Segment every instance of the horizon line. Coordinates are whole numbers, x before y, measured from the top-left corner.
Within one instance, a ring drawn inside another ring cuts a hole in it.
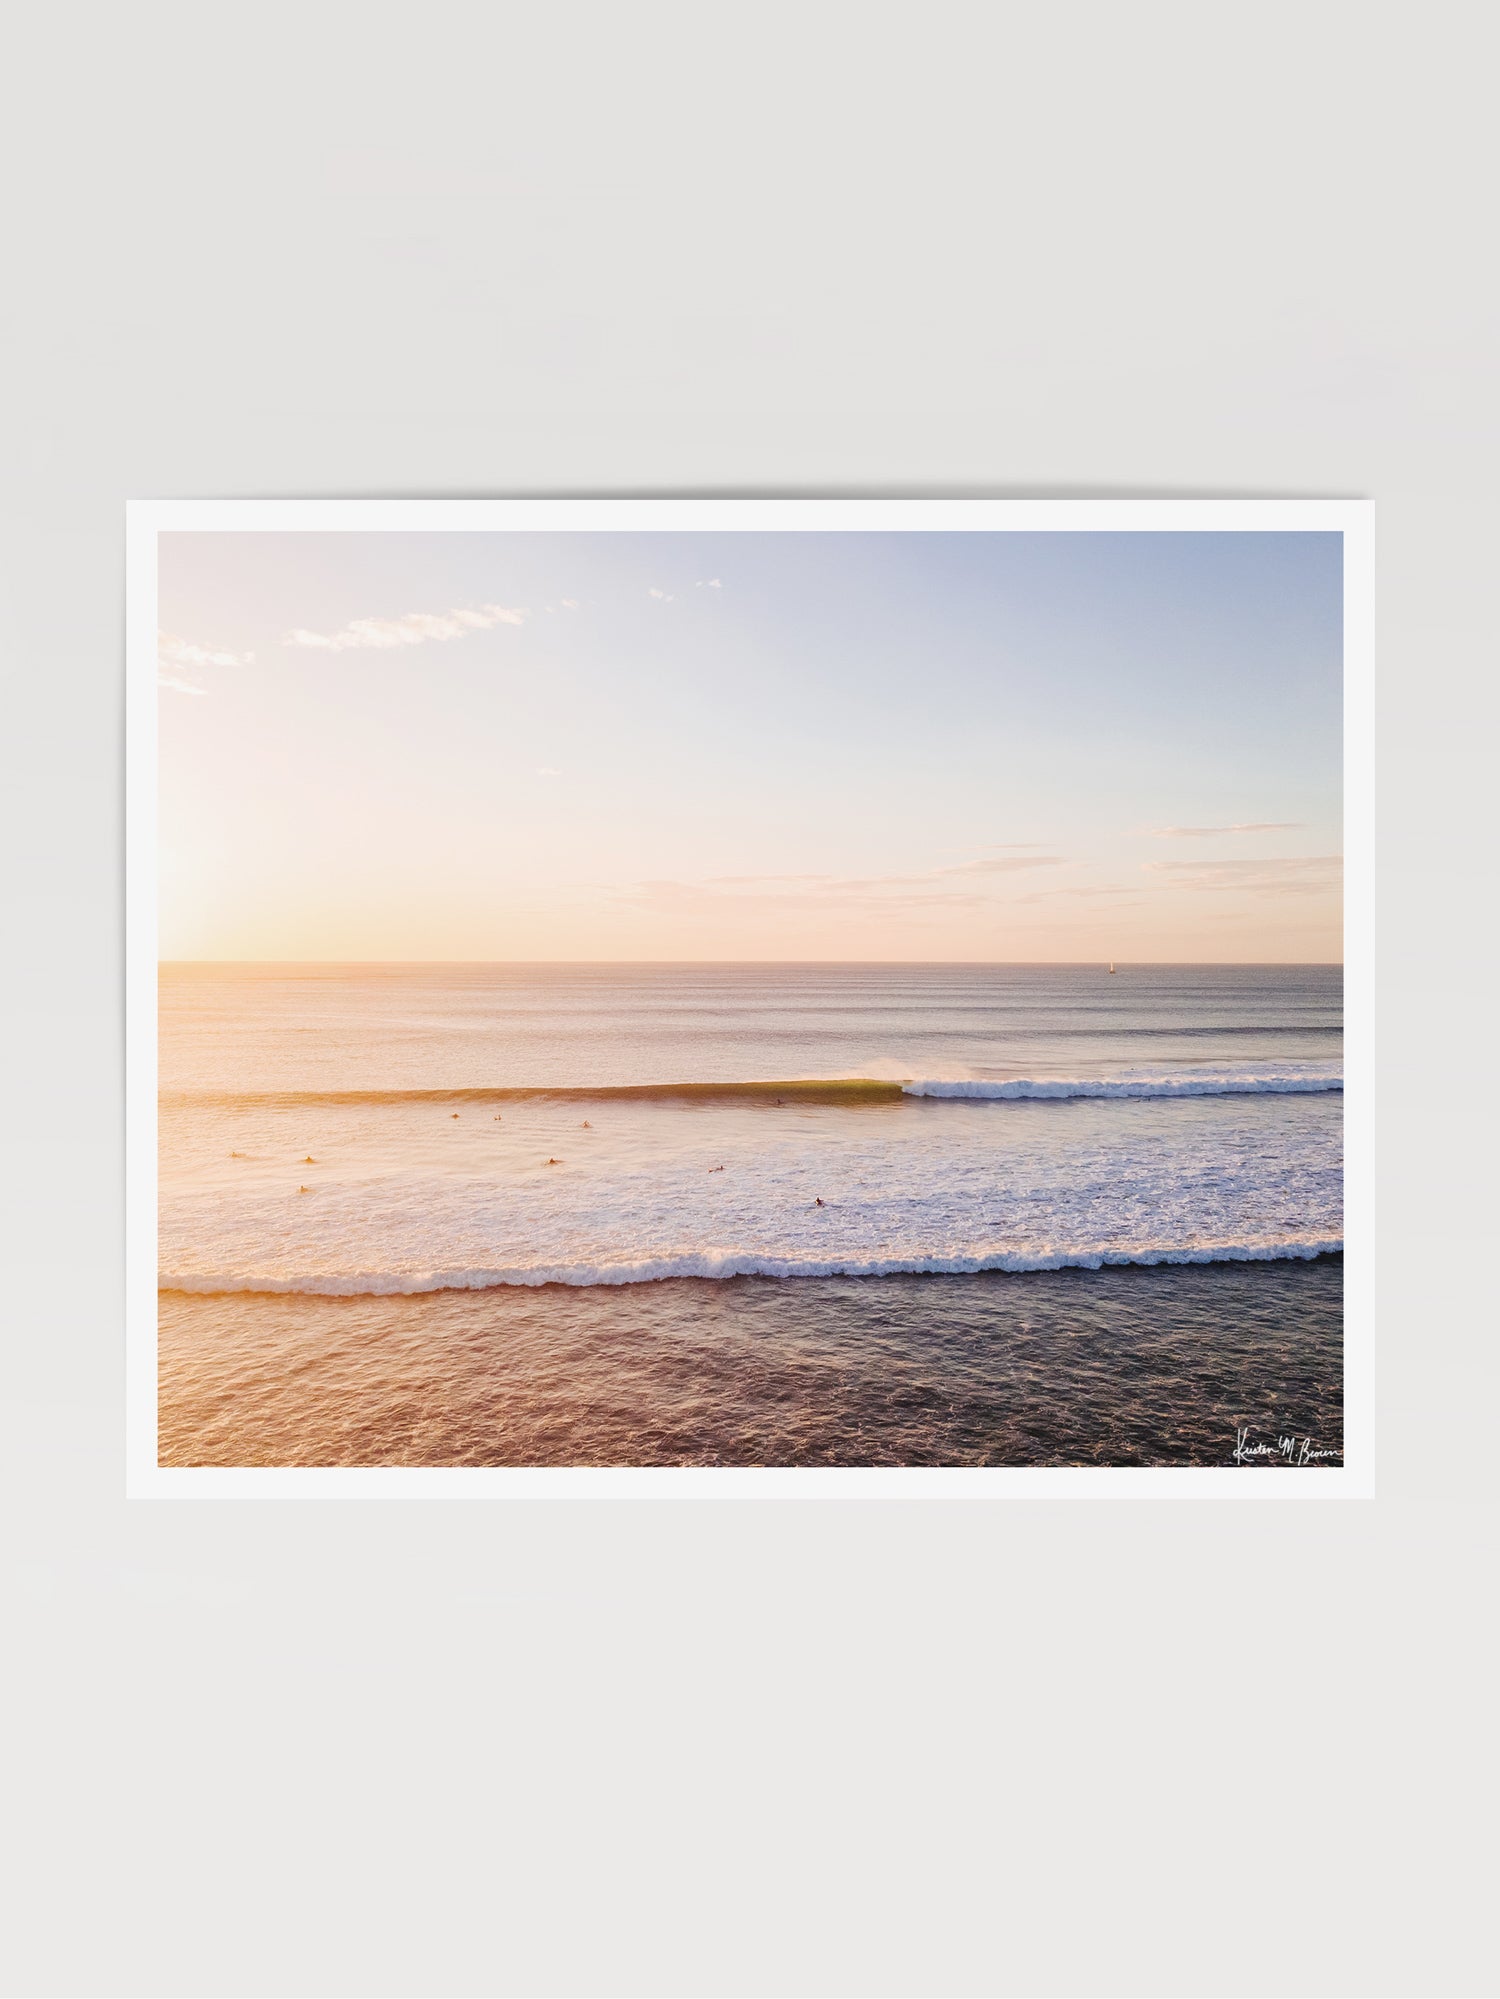
[[[1160,959],[1111,957],[1103,955],[1074,958],[1023,959],[739,958],[461,958],[158,958],[157,966],[262,966],[307,965],[335,967],[454,966],[559,967],[635,966],[670,967],[820,966],[905,967],[1083,967],[1111,964],[1141,968],[1234,966],[1239,967],[1344,969],[1343,958]]]

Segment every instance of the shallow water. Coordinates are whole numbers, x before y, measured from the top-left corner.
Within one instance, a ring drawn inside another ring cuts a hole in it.
[[[1285,1424],[1335,1450],[1340,1436],[1341,975],[1328,967],[634,966],[164,967],[160,1187],[162,1446],[168,1463],[1220,1464],[1238,1427]]]
[[[664,1276],[1044,1268],[1115,1261],[1306,1256],[1341,1244],[1340,975],[1328,968],[942,967],[175,968],[162,981],[161,1282],[185,1290],[397,1291],[514,1283],[617,1283]]]

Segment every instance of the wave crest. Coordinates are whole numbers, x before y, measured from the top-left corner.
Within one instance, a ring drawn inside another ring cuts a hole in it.
[[[1149,1098],[1342,1092],[1342,1074],[1297,1070],[1210,1073],[1191,1071],[1126,1076],[981,1079],[796,1078],[762,1081],[678,1082],[620,1085],[552,1085],[415,1089],[234,1092],[163,1091],[163,1105],[212,1104],[225,1107],[298,1108],[311,1105],[352,1106],[620,1101],[730,1102],[845,1106],[899,1103],[903,1097],[981,1101]]]
[[[774,1258],[750,1254],[682,1255],[632,1263],[567,1265],[412,1272],[377,1272],[280,1278],[209,1273],[172,1273],[159,1277],[159,1290],[199,1294],[252,1293],[339,1296],[413,1295],[445,1290],[479,1290],[556,1284],[575,1287],[619,1286],[678,1278],[725,1280],[740,1277],[877,1277],[912,1274],[952,1275],[991,1272],[1020,1273],[1110,1267],[1304,1260],[1343,1253],[1342,1238],[1281,1241],[1269,1244],[1222,1244],[1193,1247],[1074,1248],[1043,1252],[998,1252],[951,1256],[868,1258]]]
[[[1185,1075],[1146,1077],[912,1081],[902,1085],[904,1093],[915,1097],[974,1100],[1057,1100],[1079,1098],[1161,1098],[1234,1095],[1327,1093],[1343,1091],[1343,1076],[1294,1073],[1269,1074]]]

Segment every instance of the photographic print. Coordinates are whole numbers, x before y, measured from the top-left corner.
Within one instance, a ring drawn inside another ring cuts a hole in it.
[[[1368,1342],[1346,1217],[1345,928],[1346,706],[1366,678],[1367,519],[1344,504],[457,503],[148,506],[134,511],[131,586],[131,1456],[134,1490],[434,1480],[443,1490],[616,1489],[956,1489],[1345,1490],[1368,1475],[1357,1404]]]

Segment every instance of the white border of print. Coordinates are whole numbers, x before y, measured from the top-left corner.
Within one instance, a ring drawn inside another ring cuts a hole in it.
[[[127,1491],[131,1497],[784,1497],[1229,1497],[1259,1500],[1372,1496],[1374,1387],[1373,1204],[1374,808],[1373,509],[1364,501],[1197,501],[591,500],[541,499],[497,501],[136,502],[128,508],[127,567],[126,1305]],[[157,1460],[157,850],[156,542],[162,531],[538,531],[1140,531],[1333,531],[1344,535],[1346,1048],[1345,1459],[1340,1467],[1078,1468],[167,1468]]]

